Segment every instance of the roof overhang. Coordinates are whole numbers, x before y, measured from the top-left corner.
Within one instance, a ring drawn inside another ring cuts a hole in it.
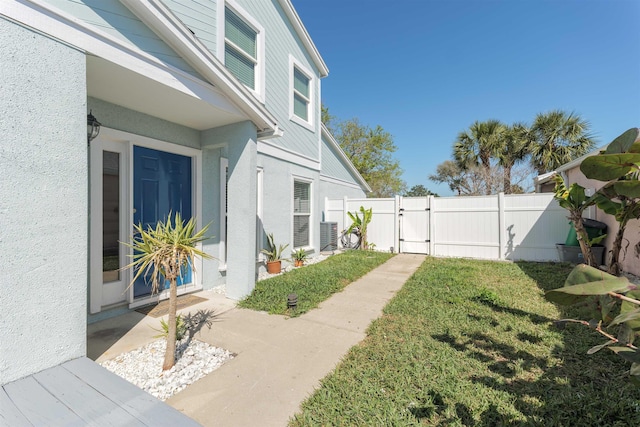
[[[87,94],[115,104],[200,130],[248,120],[254,123],[259,134],[278,136],[279,130],[275,118],[211,54],[210,58],[202,53],[199,62],[193,58],[202,47],[184,25],[169,25],[163,28],[147,17],[143,22],[161,35],[162,39],[177,38],[186,31],[193,39],[186,38],[181,45],[175,42],[169,44],[175,49],[180,46],[179,52],[188,62],[197,64],[195,68],[208,82],[198,78],[184,71],[165,63],[134,46],[82,21],[75,17],[48,4],[42,0],[17,0],[10,2],[0,2],[0,14],[17,23],[60,41],[87,54]],[[160,10],[167,9],[159,2],[147,0],[146,5],[154,11],[156,7]],[[166,18],[168,22],[179,21],[171,15]]]
[[[290,0],[278,0],[285,13],[289,19],[298,36],[299,36],[304,46],[307,50],[319,72],[321,78],[328,76],[329,70],[303,24],[299,16],[295,10]]]
[[[275,118],[266,108],[250,91],[229,72],[221,61],[211,53],[208,49],[189,29],[179,18],[159,0],[119,0],[159,37],[172,48],[191,66],[210,83],[219,89],[225,95],[256,124],[259,134],[279,134],[277,122]]]

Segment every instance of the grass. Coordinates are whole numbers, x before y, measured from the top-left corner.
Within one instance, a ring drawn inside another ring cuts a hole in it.
[[[252,293],[239,303],[240,307],[264,311],[274,314],[281,314],[296,317],[316,307],[334,293],[342,290],[345,286],[391,258],[393,254],[369,251],[349,251],[330,257],[322,262],[301,268],[258,282]],[[290,311],[287,306],[287,296],[291,293],[296,293],[298,297],[298,308]]]
[[[605,341],[592,330],[574,324],[561,331],[551,322],[560,317],[582,315],[574,307],[564,313],[543,298],[544,290],[561,286],[572,267],[567,264],[505,263],[471,260],[429,258],[387,306],[382,317],[373,322],[364,341],[350,350],[336,370],[322,381],[321,387],[302,405],[302,411],[291,420],[290,426],[367,426],[460,425],[469,426],[625,426],[640,425],[640,391],[621,376],[630,367],[610,352],[602,351],[592,355],[585,354],[588,348]]]

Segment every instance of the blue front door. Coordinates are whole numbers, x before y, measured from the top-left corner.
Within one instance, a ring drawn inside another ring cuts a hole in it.
[[[192,215],[192,159],[189,157],[147,148],[134,146],[134,186],[133,190],[134,206],[134,224],[141,224],[145,230],[150,226],[154,228],[158,221],[166,221],[169,213],[180,213],[183,219],[188,220]],[[134,284],[134,298],[150,295],[152,289],[150,280],[140,276]],[[192,270],[187,267],[178,281],[178,285],[192,282]],[[165,288],[169,286],[167,281]]]

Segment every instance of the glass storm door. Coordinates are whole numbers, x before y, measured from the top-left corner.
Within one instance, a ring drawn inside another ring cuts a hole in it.
[[[166,221],[169,213],[179,212],[185,221],[192,217],[192,159],[189,157],[138,146],[133,146],[133,205],[134,211],[133,220],[135,225],[142,224],[144,230],[150,226],[155,228],[158,221]],[[152,285],[148,278],[140,276],[134,284],[134,298],[151,295]],[[192,283],[192,268],[185,268],[178,280],[178,285]],[[170,286],[168,280],[164,285],[164,290]]]

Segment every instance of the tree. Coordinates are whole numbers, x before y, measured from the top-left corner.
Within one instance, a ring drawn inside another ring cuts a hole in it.
[[[333,124],[334,119],[335,121],[335,116],[331,115],[329,112],[329,108],[323,104],[322,103],[321,110],[321,120],[323,124],[328,128],[331,133],[334,133]]]
[[[509,194],[514,193],[512,186],[512,171],[514,166],[518,163],[522,162],[528,155],[531,142],[531,132],[525,123],[514,123],[513,125],[505,127],[504,131],[498,140],[495,152],[499,165],[503,167],[503,190],[505,194]]]
[[[360,123],[357,118],[338,123],[335,136],[341,147],[357,169],[373,190],[369,197],[390,197],[396,194],[401,194],[405,189],[406,185],[401,178],[402,172],[399,162],[391,156],[397,149],[393,141],[393,137],[379,125],[374,129]]]
[[[590,126],[589,122],[572,113],[568,113],[561,110],[555,110],[545,113],[538,113],[531,128],[532,142],[530,149],[532,164],[540,175],[554,170],[560,166],[586,153],[594,147],[595,143],[594,138],[589,134]]]
[[[487,172],[483,167],[473,165],[462,168],[456,161],[448,160],[438,165],[436,173],[429,176],[429,180],[439,183],[446,183],[452,191],[460,195],[472,196],[477,195],[494,194],[500,191],[500,186],[502,183],[502,176],[501,169],[496,166],[491,167]]]
[[[185,224],[180,215],[177,211],[172,224],[170,213],[166,222],[158,221],[155,229],[150,226],[145,230],[141,224],[134,226],[135,234],[131,244],[125,244],[133,249],[133,261],[124,268],[135,268],[136,272],[131,282],[130,287],[140,276],[147,276],[152,285],[152,293],[156,293],[164,287],[165,281],[170,281],[170,289],[167,343],[163,366],[163,370],[169,370],[175,363],[175,358],[177,323],[177,278],[183,274],[186,267],[194,268],[194,260],[196,256],[212,258],[208,255],[195,247],[197,244],[207,239],[205,235],[208,225],[198,232],[195,232],[195,221],[193,217]]]
[[[405,197],[423,197],[431,195],[438,196],[437,194],[432,192],[422,185],[418,184],[413,186],[407,191],[404,194]]]
[[[497,120],[490,120],[483,122],[476,121],[465,131],[459,133],[453,148],[454,158],[461,169],[465,170],[470,168],[480,166],[484,171],[484,173],[487,177],[492,167],[491,159],[494,158],[499,148],[505,128],[503,124]],[[491,185],[486,185],[485,190],[490,194]]]

